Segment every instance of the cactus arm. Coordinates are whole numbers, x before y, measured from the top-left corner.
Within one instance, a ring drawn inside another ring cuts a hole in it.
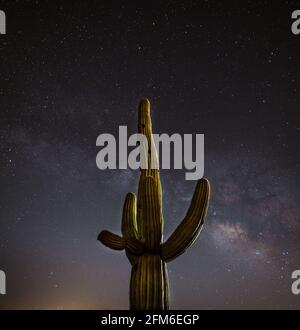
[[[145,247],[143,242],[137,239],[132,237],[127,239],[126,238],[125,247],[127,254],[133,257],[135,256],[139,256],[143,254],[145,250]],[[135,259],[134,262],[135,264]]]
[[[210,185],[208,179],[202,179],[198,181],[191,204],[187,213],[185,217],[181,223],[167,241],[161,245],[161,256],[163,261],[168,262],[172,260],[181,254],[194,242],[201,230],[204,222],[204,218],[206,214],[208,206],[210,195]]]
[[[126,249],[127,254],[129,259],[134,263],[135,261],[134,257],[140,255],[144,252],[144,244],[138,240],[138,236],[136,222],[136,196],[132,193],[128,193],[125,199],[123,210],[122,223],[122,231],[123,237],[121,237],[108,231],[103,231],[99,234],[98,239],[101,243],[110,248],[116,250],[121,250]]]
[[[136,256],[137,256],[141,255],[144,251],[144,245],[142,242],[135,238],[125,238],[105,230],[99,234],[98,239],[102,244],[114,250],[123,250],[125,249],[130,253]]]
[[[125,247],[125,243],[126,245],[125,239],[119,236],[108,231],[104,230],[99,234],[98,239],[102,244],[114,250],[123,250]]]
[[[136,195],[133,193],[128,193],[125,199],[123,209],[122,220],[122,224],[121,228],[123,236],[127,241],[126,253],[127,257],[132,265],[135,265],[137,262],[137,255],[143,254],[144,247],[142,243],[138,241],[138,237],[139,237],[137,228],[136,215],[137,211],[136,202]],[[129,252],[134,250],[134,253]]]
[[[131,237],[138,238],[137,224],[136,221],[136,197],[134,193],[128,193],[125,199],[123,210],[122,221],[122,231],[123,237],[127,238]]]

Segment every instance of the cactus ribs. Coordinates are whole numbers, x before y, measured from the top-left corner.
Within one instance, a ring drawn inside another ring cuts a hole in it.
[[[138,191],[137,201],[134,193],[128,193],[124,203],[122,221],[122,237],[104,230],[99,234],[98,239],[106,246],[115,250],[125,250],[132,267],[130,285],[130,308],[134,310],[164,310],[169,309],[169,298],[168,277],[166,267],[166,263],[174,259],[184,252],[194,242],[202,228],[207,210],[210,196],[210,188],[209,181],[203,178],[197,182],[191,204],[185,217],[175,231],[166,241],[162,243],[163,233],[162,191],[158,167],[152,170],[149,162],[148,169],[141,170]],[[140,102],[138,113],[138,132],[144,134],[148,141],[148,145],[153,147],[147,152],[155,154],[158,161],[155,145],[152,141],[152,127],[150,113],[150,102],[146,99]]]

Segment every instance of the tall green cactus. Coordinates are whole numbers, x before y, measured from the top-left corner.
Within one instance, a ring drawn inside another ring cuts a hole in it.
[[[134,193],[128,193],[124,202],[122,221],[122,237],[104,230],[99,234],[98,239],[106,246],[115,250],[125,250],[132,267],[130,286],[130,308],[136,310],[165,310],[169,308],[168,279],[166,263],[174,259],[185,251],[196,239],[203,225],[208,206],[210,195],[210,187],[208,179],[201,179],[197,183],[190,207],[184,219],[166,242],[162,243],[163,231],[162,196],[162,191],[158,167],[151,168],[151,157],[148,158],[148,169],[141,169],[138,191],[138,201]],[[149,156],[153,153],[152,159],[158,159],[155,146],[153,142],[150,112],[150,102],[146,99],[140,102],[138,116],[138,132],[146,136],[149,148],[148,152]]]

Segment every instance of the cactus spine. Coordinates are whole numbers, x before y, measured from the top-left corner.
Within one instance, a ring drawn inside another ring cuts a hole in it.
[[[184,219],[167,241],[162,244],[163,230],[162,199],[162,191],[158,167],[151,166],[151,157],[148,158],[148,169],[141,169],[138,191],[137,203],[135,193],[128,193],[124,203],[122,221],[122,237],[106,231],[100,232],[98,239],[106,246],[115,250],[125,250],[132,267],[130,285],[130,308],[136,310],[165,310],[169,308],[168,277],[165,263],[174,259],[185,251],[196,239],[203,225],[208,206],[210,194],[210,186],[207,179],[201,179],[197,183],[190,207]],[[150,112],[150,102],[146,99],[140,102],[138,114],[138,132],[146,136],[149,148],[148,152],[149,156],[153,153],[152,158],[158,161],[157,151],[153,142]]]

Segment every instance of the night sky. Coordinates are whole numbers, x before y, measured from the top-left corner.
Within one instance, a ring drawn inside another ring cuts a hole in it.
[[[155,133],[205,134],[205,176],[211,181],[212,195],[205,225],[195,244],[183,255],[168,265],[171,293],[171,307],[175,309],[247,309],[300,308],[300,297],[291,293],[291,272],[300,268],[300,191],[299,186],[300,164],[299,147],[300,125],[300,37],[291,33],[291,12],[300,8],[298,1],[99,1],[0,1],[0,7],[7,15],[7,35],[0,35],[0,267],[7,274],[7,295],[0,297],[0,308],[35,309],[128,309],[130,265],[124,253],[107,249],[97,241],[97,234],[105,228],[120,234],[122,208],[126,192],[137,191],[139,171],[126,170],[100,171],[96,166],[96,137],[102,133],[117,134],[119,125],[127,125],[130,134],[136,133],[137,125],[137,106],[141,98],[148,97],[151,102],[153,129]],[[185,170],[161,170],[166,239],[182,219],[188,207],[196,182],[185,180]]]

